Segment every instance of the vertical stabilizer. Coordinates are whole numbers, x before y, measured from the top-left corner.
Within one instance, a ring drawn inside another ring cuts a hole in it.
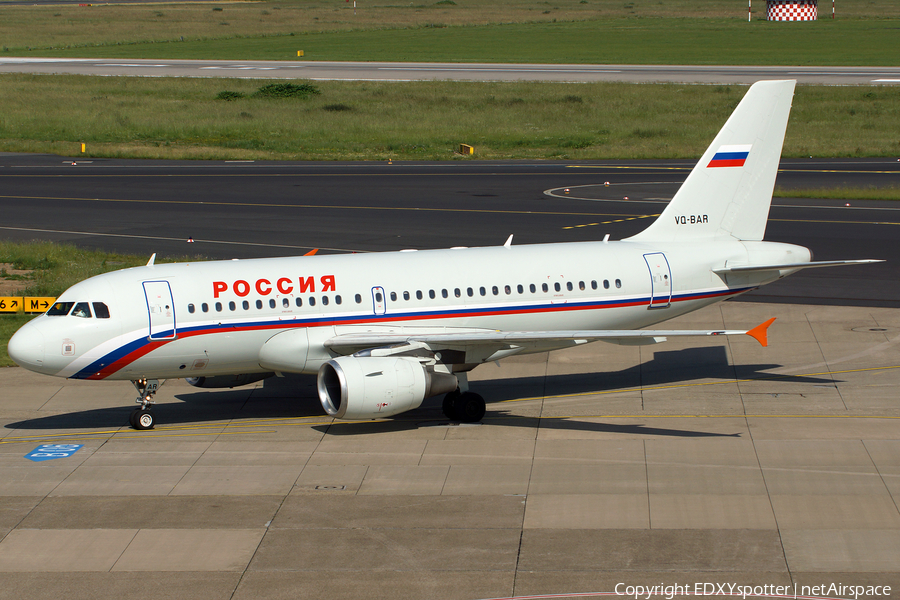
[[[764,234],[796,80],[782,81],[763,81],[753,84],[659,218],[645,230],[628,239],[638,241],[684,241],[718,239],[762,241]]]

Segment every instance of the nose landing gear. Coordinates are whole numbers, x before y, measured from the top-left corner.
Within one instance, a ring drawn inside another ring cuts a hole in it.
[[[148,430],[153,428],[155,423],[155,417],[153,411],[151,410],[154,403],[153,397],[158,390],[160,385],[158,380],[139,379],[131,381],[139,395],[135,402],[141,405],[135,408],[129,418],[129,422],[132,427],[137,430]]]

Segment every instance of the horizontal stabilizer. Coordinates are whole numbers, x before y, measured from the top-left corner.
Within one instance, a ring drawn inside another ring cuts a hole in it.
[[[884,262],[883,260],[875,259],[862,259],[860,260],[826,261],[821,261],[798,263],[742,266],[726,267],[715,269],[712,271],[718,274],[760,272],[769,271],[792,270],[811,268],[866,264]]]

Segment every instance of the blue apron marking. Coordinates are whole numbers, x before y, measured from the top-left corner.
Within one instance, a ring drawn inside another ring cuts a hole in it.
[[[84,445],[66,444],[45,444],[38,447],[30,453],[25,455],[25,458],[37,462],[69,457],[79,450]]]

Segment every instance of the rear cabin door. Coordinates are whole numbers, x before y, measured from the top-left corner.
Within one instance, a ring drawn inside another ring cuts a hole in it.
[[[145,281],[143,285],[149,316],[149,339],[153,340],[174,339],[176,335],[176,324],[173,298],[170,286],[167,281]]]
[[[650,253],[643,256],[649,269],[651,280],[651,293],[649,309],[666,308],[670,306],[672,294],[671,273],[667,259],[663,253]]]

